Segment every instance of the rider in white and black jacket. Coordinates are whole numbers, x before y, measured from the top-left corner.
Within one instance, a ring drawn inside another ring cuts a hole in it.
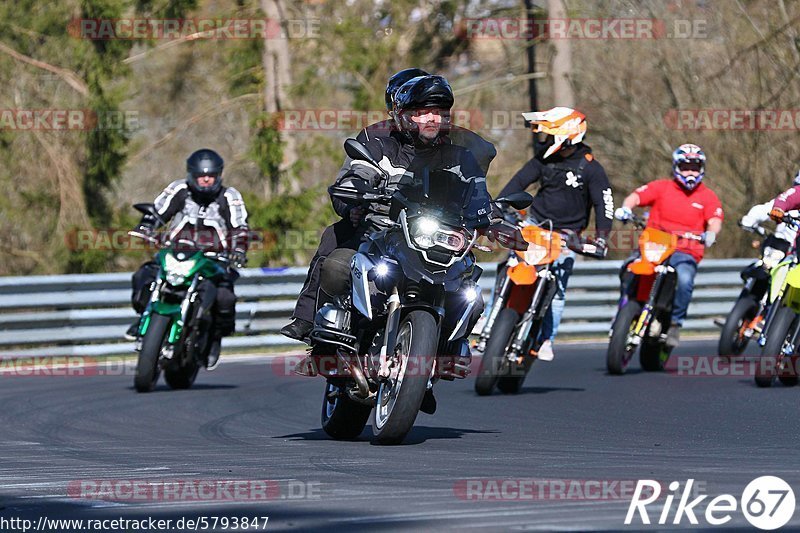
[[[191,154],[187,160],[187,178],[171,182],[153,202],[159,217],[145,214],[133,233],[151,237],[162,225],[166,225],[166,236],[174,243],[183,238],[208,246],[211,250],[227,252],[234,264],[245,264],[248,245],[247,211],[242,196],[235,188],[222,186],[223,159],[213,150],[201,149]],[[223,279],[213,280],[216,290],[216,297],[211,312],[214,318],[214,328],[211,349],[208,358],[208,368],[213,370],[219,358],[221,337],[232,334],[235,327],[235,296],[232,285],[239,276],[235,269],[229,268]],[[153,260],[141,266],[133,276],[132,304],[136,312],[142,314],[149,300],[151,284],[157,274],[158,266]],[[126,336],[133,337],[138,326],[138,320],[128,331]],[[198,291],[202,295],[204,288],[202,284]]]

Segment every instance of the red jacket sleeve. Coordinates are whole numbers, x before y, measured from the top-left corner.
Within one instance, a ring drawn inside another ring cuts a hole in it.
[[[800,186],[795,186],[780,194],[774,201],[774,208],[779,208],[786,212],[800,207]]]
[[[711,201],[705,203],[705,209],[704,213],[705,221],[707,222],[711,219],[715,218],[724,219],[724,214],[721,203],[716,194],[712,192],[711,197]]]
[[[659,197],[665,180],[657,180],[641,186],[635,190],[640,200],[640,206],[651,206]]]

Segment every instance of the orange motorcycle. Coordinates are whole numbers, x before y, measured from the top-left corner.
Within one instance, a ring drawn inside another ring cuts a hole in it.
[[[482,351],[481,363],[475,383],[475,391],[480,395],[490,395],[495,385],[503,393],[517,393],[529,371],[543,340],[539,338],[544,318],[557,291],[557,280],[551,266],[560,256],[567,242],[559,233],[536,225],[525,225],[520,221],[522,237],[529,243],[526,251],[512,254],[506,264],[505,271],[499,271],[500,286],[477,344],[477,351]],[[582,241],[579,247],[569,247],[580,254],[600,257],[597,246],[591,241]]]
[[[667,263],[676,250],[678,238],[685,238],[702,242],[702,237],[691,233],[675,234],[647,227],[639,237],[640,257],[626,266],[632,277],[623,282],[623,296],[609,334],[610,338],[607,354],[607,369],[610,374],[623,374],[638,347],[642,369],[649,371],[662,370],[672,350],[666,344],[667,332],[669,328],[677,284],[677,271]],[[646,221],[640,217],[635,216],[630,220],[639,229],[645,228]]]

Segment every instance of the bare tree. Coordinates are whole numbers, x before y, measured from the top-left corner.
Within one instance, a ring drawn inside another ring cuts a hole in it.
[[[570,78],[572,69],[572,47],[570,39],[556,38],[550,41],[553,51],[550,68],[552,84],[552,92],[555,106],[575,107],[575,99],[572,86],[572,82]],[[567,16],[563,0],[548,0],[548,19],[553,20],[565,20]]]
[[[285,28],[287,23],[286,8],[283,0],[261,0],[261,6],[268,19],[271,28],[278,26],[284,30],[281,35],[274,35],[274,31],[267,31],[265,35],[262,62],[264,73],[264,109],[269,115],[290,108],[288,90],[291,85],[291,67],[289,44],[289,35]],[[295,141],[293,137],[281,131],[280,136],[283,146],[283,160],[281,170],[282,175],[289,176],[289,171],[297,159]],[[296,180],[289,177],[287,182],[289,192],[294,193],[299,192],[300,188]],[[269,193],[279,192],[278,176],[271,176],[272,181]]]

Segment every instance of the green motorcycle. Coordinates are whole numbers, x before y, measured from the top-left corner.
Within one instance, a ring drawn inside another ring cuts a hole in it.
[[[800,262],[797,255],[790,255],[774,267],[770,272],[770,283],[768,296],[769,306],[765,320],[763,330],[758,342],[762,349],[760,359],[757,363],[755,381],[759,387],[770,387],[777,377],[784,385],[793,386],[799,384],[797,368],[800,338]],[[798,226],[798,220],[787,216],[784,221]]]
[[[186,389],[191,387],[201,366],[205,366],[212,341],[213,317],[211,311],[216,295],[216,286],[212,283],[204,284],[202,292],[198,290],[203,280],[215,280],[225,275],[227,266],[233,262],[225,254],[212,251],[196,242],[180,238],[176,242],[164,241],[136,232],[128,232],[132,236],[144,239],[160,248],[155,257],[159,270],[155,280],[150,286],[151,294],[149,302],[141,316],[136,339],[136,349],[139,353],[134,382],[135,389],[139,392],[153,391],[162,370],[167,384],[173,389]],[[152,204],[137,204],[133,207],[143,213],[159,218]]]

